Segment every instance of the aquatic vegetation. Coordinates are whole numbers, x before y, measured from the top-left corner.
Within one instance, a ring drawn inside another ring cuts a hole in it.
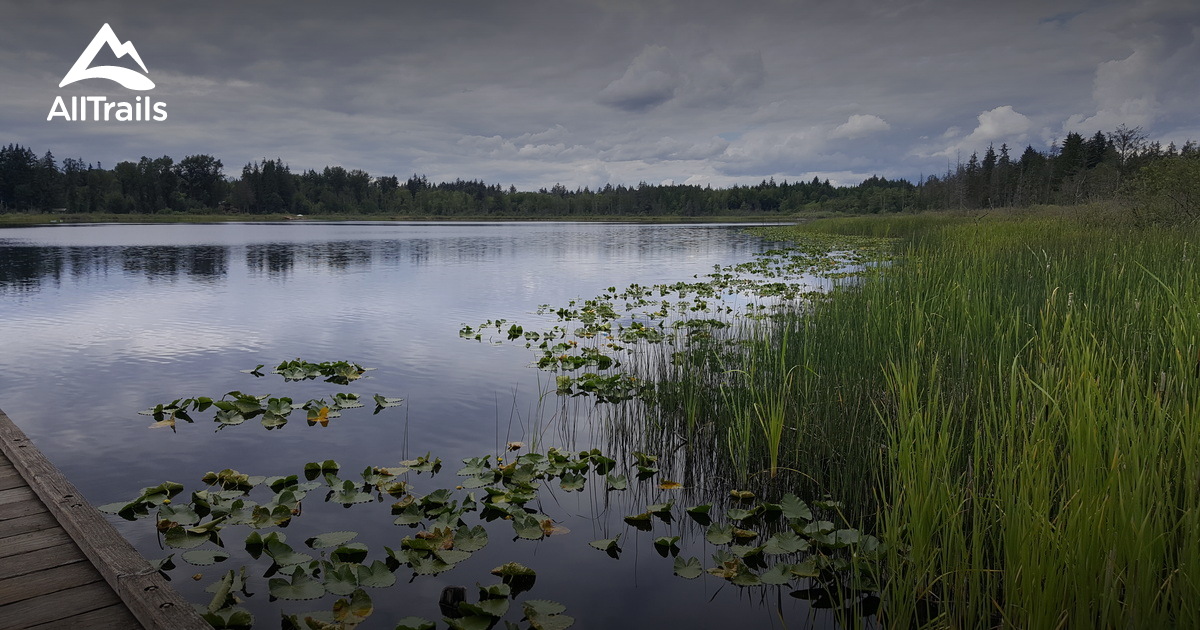
[[[391,466],[368,466],[356,477],[342,477],[344,467],[334,460],[306,463],[299,474],[269,476],[251,475],[230,469],[206,473],[188,501],[183,501],[184,485],[168,482],[143,489],[133,500],[101,506],[101,510],[132,520],[152,517],[163,542],[188,566],[207,567],[239,558],[264,568],[261,579],[252,575],[250,563],[223,572],[206,591],[214,595],[202,612],[217,628],[250,627],[256,620],[240,603],[263,590],[274,600],[295,601],[335,598],[330,610],[284,615],[284,627],[352,627],[374,613],[371,590],[396,587],[399,570],[407,568],[413,579],[450,572],[488,544],[507,523],[514,541],[571,535],[571,531],[534,507],[553,482],[564,491],[582,490],[589,482],[618,493],[613,480],[637,476],[645,486],[661,491],[675,483],[656,479],[655,456],[632,453],[627,469],[595,449],[575,453],[552,448],[544,452],[526,452],[503,464],[493,454],[464,459],[457,475],[463,483],[418,494],[418,482],[397,476],[437,474],[443,462],[429,454]],[[728,498],[746,507],[726,509],[724,518],[708,526],[707,542],[717,546],[707,573],[745,588],[809,581],[803,592],[821,587],[852,595],[866,588],[860,576],[851,588],[852,576],[876,575],[883,547],[876,538],[815,518],[818,509],[833,515],[831,502],[810,506],[792,494],[783,495],[777,503],[756,502],[752,492]],[[567,628],[574,622],[561,604],[540,600],[515,600],[535,586],[537,571],[516,561],[493,568],[499,584],[481,585],[478,603],[456,596],[443,610],[448,628],[487,627],[518,611],[530,628]],[[316,532],[293,544],[282,528],[296,529],[305,502],[321,501],[363,511],[389,506],[395,524],[412,532],[380,550],[358,541],[358,532],[348,530]],[[651,538],[652,546],[661,557],[674,559],[673,572],[685,579],[697,579],[705,570],[701,559],[685,555],[692,543],[676,523],[676,514],[706,522],[714,513],[712,503],[680,509],[673,500],[647,505],[642,512],[624,519],[636,529],[651,531],[667,526],[667,532]],[[622,534],[585,543],[619,560]],[[398,627],[438,627],[432,621],[408,616]],[[174,553],[156,563],[167,576],[176,568]],[[481,522],[472,524],[465,519],[474,512]]]
[[[539,354],[534,364],[540,369],[563,373],[556,376],[558,394],[564,396],[592,395],[599,402],[618,403],[646,394],[647,384],[634,375],[614,371],[649,346],[666,345],[686,348],[695,341],[711,338],[716,331],[730,328],[737,319],[768,319],[771,306],[812,299],[819,294],[808,285],[810,279],[835,276],[849,277],[868,262],[876,263],[883,259],[889,240],[865,237],[835,237],[817,234],[798,240],[795,234],[769,229],[760,234],[776,240],[786,235],[793,240],[788,246],[761,253],[755,261],[718,267],[701,279],[648,286],[632,284],[622,290],[610,286],[600,297],[567,301],[565,306],[540,305],[537,314],[557,317],[557,324],[535,332],[530,325],[514,324],[503,318],[487,321],[475,326],[463,325],[458,334],[465,339],[495,343],[522,341]],[[586,368],[584,374],[569,374]]]
[[[298,358],[291,361],[285,361],[276,366],[270,373],[281,375],[285,381],[298,381],[309,380],[324,377],[326,382],[342,385],[346,385],[362,377],[366,372],[375,368],[365,368],[357,364],[344,361],[313,363]],[[258,377],[265,376],[260,370],[265,366],[260,364],[250,370],[241,371]]]
[[[161,403],[138,413],[153,417],[155,421],[150,428],[170,428],[175,432],[177,420],[194,423],[193,413],[202,413],[215,408],[213,419],[218,425],[217,430],[241,424],[251,419],[259,418],[263,427],[269,430],[281,428],[287,424],[291,413],[297,409],[304,411],[309,426],[329,426],[329,419],[340,417],[342,410],[364,407],[357,393],[335,392],[328,398],[312,399],[297,407],[290,397],[272,397],[268,394],[260,395],[248,394],[234,390],[217,399],[204,396],[189,398],[179,398],[167,403]],[[286,381],[300,381],[326,376],[325,382],[345,385],[361,377],[369,369],[344,361],[315,364],[297,360],[282,363],[272,372],[283,375]],[[371,397],[375,405],[373,415],[402,403],[404,399],[376,394]],[[256,376],[264,376],[259,370],[264,367],[261,363],[255,369],[241,371]]]
[[[1195,540],[1200,534],[1200,496],[1193,482],[1200,449],[1196,376],[1200,372],[1194,230],[1106,226],[1087,217],[1025,216],[923,216],[814,222],[793,230],[901,236],[897,258],[869,267],[828,294],[737,332],[741,346],[684,348],[683,355],[660,356],[652,406],[621,411],[633,444],[685,443],[683,458],[709,458],[715,443],[747,482],[772,469],[793,489],[840,496],[852,523],[870,525],[888,544],[884,573],[868,577],[883,588],[883,598],[864,597],[857,605],[864,610],[877,607],[890,625],[922,627],[1191,626],[1200,619]],[[754,397],[749,373],[760,396],[789,386],[792,392],[775,464],[765,402]],[[813,533],[834,544],[855,539],[831,526],[813,524]],[[738,576],[740,566],[730,559],[725,572]]]

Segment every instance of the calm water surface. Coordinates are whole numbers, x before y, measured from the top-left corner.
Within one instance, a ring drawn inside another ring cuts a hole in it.
[[[0,229],[0,405],[94,504],[129,499],[142,487],[173,479],[195,490],[203,473],[228,467],[252,474],[296,474],[308,460],[337,459],[348,479],[368,465],[388,466],[428,451],[447,462],[441,475],[417,477],[418,491],[453,486],[461,458],[496,453],[513,440],[579,448],[604,443],[597,427],[604,410],[578,401],[564,406],[553,393],[552,377],[529,366],[535,355],[518,344],[493,346],[459,339],[458,328],[498,318],[546,328],[552,320],[535,314],[538,305],[596,296],[607,287],[689,280],[719,265],[746,261],[770,245],[729,225],[318,223],[183,225],[81,225]],[[512,528],[489,526],[493,543],[451,571],[384,590],[370,589],[377,611],[366,627],[392,627],[397,618],[414,614],[441,622],[437,596],[446,584],[465,584],[474,602],[474,583],[494,583],[488,569],[515,559],[538,570],[538,582],[527,598],[559,600],[582,628],[722,627],[729,628],[809,627],[813,622],[804,604],[779,589],[739,589],[709,575],[690,582],[672,576],[671,561],[653,553],[653,534],[635,532],[620,520],[658,499],[657,490],[607,494],[591,483],[583,493],[552,493],[543,499],[543,510],[573,531],[541,541],[510,542]],[[214,432],[211,414],[176,431],[150,429],[137,411],[184,396],[218,396],[233,389],[303,400],[343,391],[404,397],[405,404],[372,416],[369,409],[348,410],[327,428],[306,426],[300,410],[282,430],[267,432],[255,421]],[[372,559],[413,531],[392,525],[385,503],[336,508],[309,500],[288,531],[290,543],[304,551],[303,538],[326,530],[355,529],[372,549]],[[295,358],[317,361],[347,360],[378,369],[346,389],[323,383],[284,383],[277,375],[256,379],[238,371]],[[115,524],[149,558],[163,557],[150,521]],[[201,583],[185,579],[195,568],[183,566],[174,582],[193,601],[208,599],[200,590],[229,566],[208,567]],[[261,578],[245,604],[258,615],[257,627],[276,627]],[[615,561],[585,543],[620,533],[625,554]],[[318,603],[288,602],[287,612],[328,609],[333,597]],[[701,539],[683,553],[712,563]],[[236,551],[248,530],[238,527],[225,546]]]

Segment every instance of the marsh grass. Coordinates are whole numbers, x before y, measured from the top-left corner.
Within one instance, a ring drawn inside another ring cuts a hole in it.
[[[883,614],[888,626],[1061,628],[1065,627],[1200,627],[1200,294],[1196,230],[1137,228],[1075,212],[1044,211],[1002,216],[918,216],[817,221],[795,229],[900,238],[898,259],[797,308],[789,315],[733,330],[740,342],[723,347],[721,358],[686,372],[664,361],[657,378],[693,398],[689,403],[664,397],[654,413],[660,434],[674,430],[720,442],[738,477],[765,477],[782,470],[778,483],[843,500],[847,516],[891,543]],[[687,409],[686,424],[671,414],[676,408]]]

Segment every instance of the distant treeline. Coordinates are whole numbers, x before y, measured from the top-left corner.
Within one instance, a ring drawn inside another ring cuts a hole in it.
[[[167,156],[122,162],[109,169],[71,157],[58,162],[49,150],[39,158],[33,150],[13,143],[0,149],[0,212],[206,213],[446,216],[714,216],[791,214],[812,210],[854,213],[885,213],[955,208],[974,209],[1054,203],[1068,205],[1111,199],[1129,188],[1131,177],[1144,167],[1162,161],[1177,161],[1200,157],[1200,149],[1191,140],[1181,148],[1148,142],[1140,128],[1121,127],[1108,134],[1099,132],[1087,139],[1075,132],[1044,153],[1029,146],[1014,160],[1007,145],[988,147],[981,160],[977,153],[943,173],[912,182],[874,176],[854,186],[834,186],[827,180],[777,182],[772,179],[754,185],[717,188],[688,185],[624,185],[570,189],[560,184],[533,192],[476,181],[432,182],[417,174],[405,180],[335,166],[295,173],[280,159],[266,159],[244,166],[239,176],[228,177],[220,160],[210,155],[190,155],[177,162]]]

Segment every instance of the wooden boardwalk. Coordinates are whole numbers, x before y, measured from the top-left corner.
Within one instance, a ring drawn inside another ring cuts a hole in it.
[[[210,627],[94,508],[36,448],[12,421],[0,410],[0,629],[66,628],[109,629],[151,628],[198,630]]]

